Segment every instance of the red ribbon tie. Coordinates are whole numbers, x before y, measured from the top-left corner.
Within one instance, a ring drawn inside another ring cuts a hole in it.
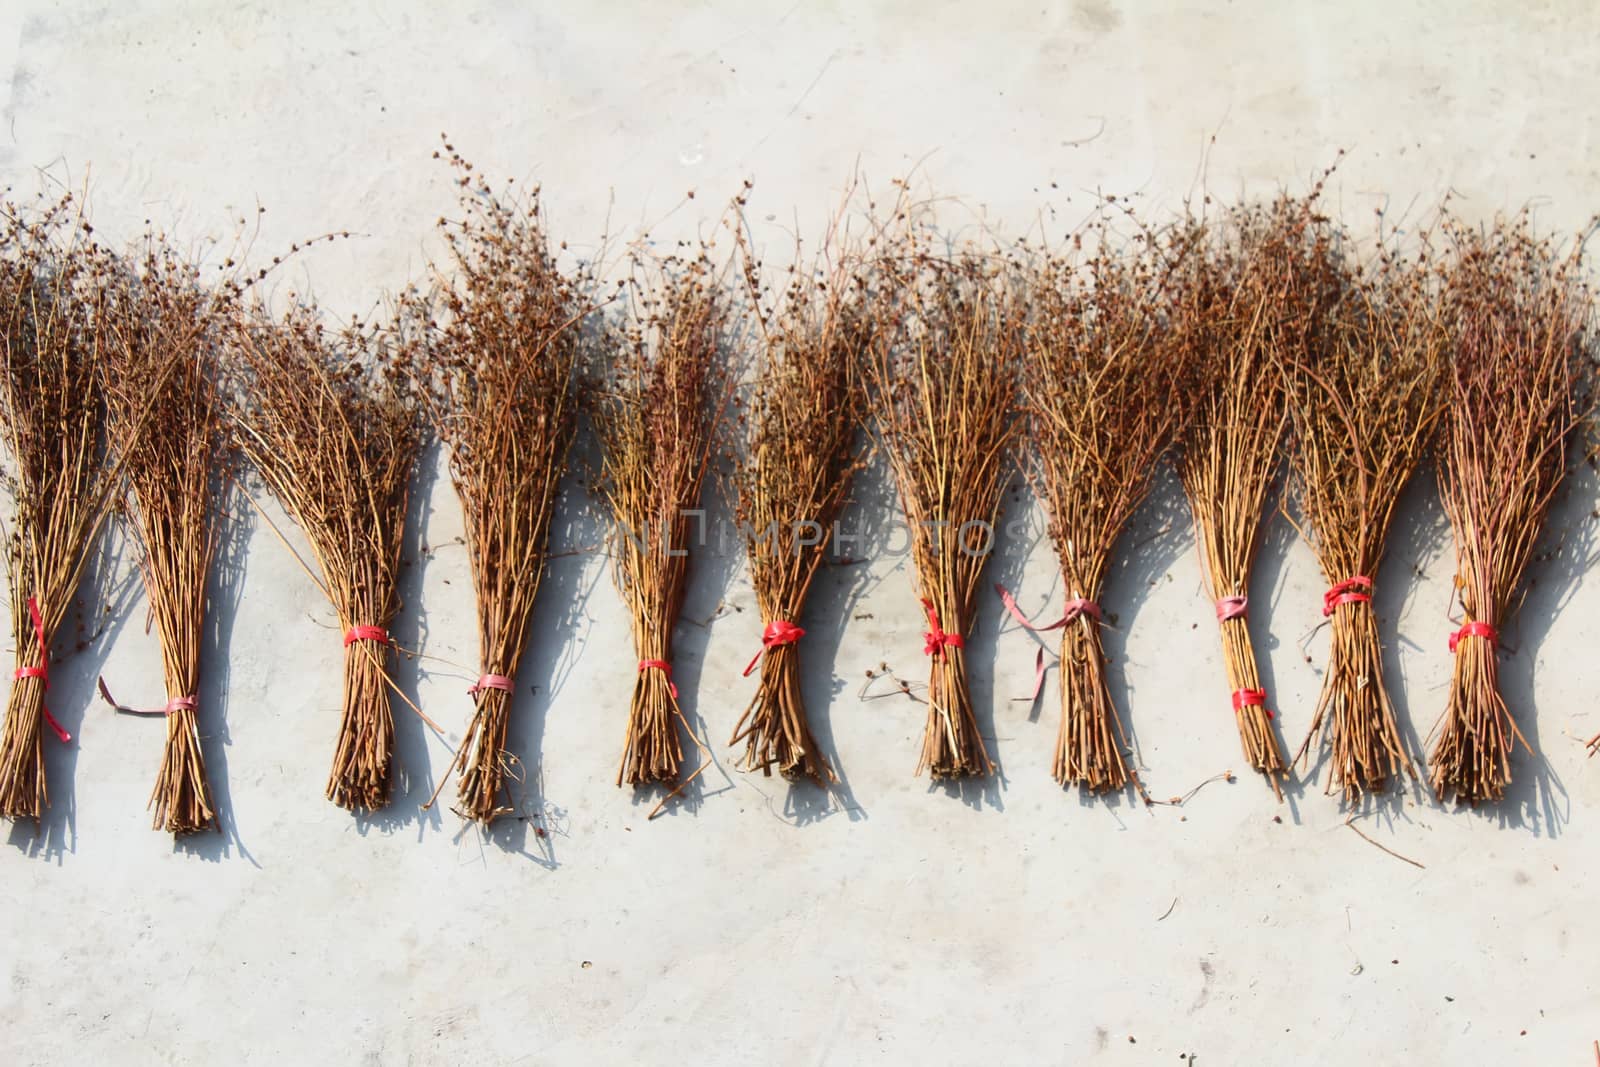
[[[1248,598],[1244,595],[1220,597],[1216,602],[1216,617],[1219,622],[1223,622],[1233,619],[1240,619],[1245,617],[1247,609]]]
[[[758,651],[744,670],[742,676],[747,677],[754,671],[763,654],[770,649],[783,645],[793,644],[805,635],[806,631],[792,622],[782,619],[776,619],[766,625],[762,635],[762,649]]]
[[[667,679],[670,694],[675,701],[678,697],[678,690],[672,679],[672,668],[668,661],[657,659],[645,659],[638,662],[638,671],[642,672],[649,669],[657,669],[664,673]]]
[[[929,628],[925,633],[924,655],[939,656],[944,655],[944,647],[951,646],[964,649],[964,640],[959,634],[943,631],[938,612],[928,599],[921,600],[928,619]]]
[[[1236,713],[1247,707],[1263,707],[1268,718],[1274,718],[1273,712],[1265,707],[1268,695],[1264,689],[1241,689],[1233,692],[1231,697],[1233,708]]]
[[[482,691],[492,689],[501,691],[509,694],[514,691],[514,681],[511,677],[497,674],[487,673],[480,676],[474,684],[468,691],[469,695],[475,696]]]
[[[40,649],[40,664],[36,666],[26,666],[15,669],[13,675],[14,680],[29,679],[40,679],[44,690],[49,690],[48,660],[48,648],[41,614],[35,597],[30,596],[27,601],[27,605],[30,617]],[[61,743],[66,744],[72,742],[72,735],[55,718],[45,705],[41,703],[42,718]]]
[[[1498,634],[1493,626],[1484,622],[1473,621],[1467,623],[1449,637],[1448,648],[1451,653],[1455,652],[1461,639],[1467,637],[1477,637],[1482,638],[1490,642],[1492,647],[1498,644]]]
[[[371,641],[383,644],[389,644],[391,639],[389,633],[384,627],[369,625],[359,625],[350,627],[344,634],[343,641],[345,648],[358,641]]]
[[[1035,633],[1052,631],[1064,627],[1079,617],[1089,617],[1098,622],[1103,620],[1102,612],[1098,604],[1088,599],[1077,598],[1067,601],[1061,619],[1047,625],[1033,625],[1020,610],[1013,595],[1000,583],[996,583],[995,588],[1008,612],[1015,621],[1024,628]],[[1041,691],[1046,671],[1043,647],[1036,654],[1034,686],[1029,698],[1030,702],[1037,699]]]
[[[114,699],[102,676],[98,681],[98,687],[101,698],[117,712],[145,716],[169,716],[183,710],[194,711],[198,706],[197,696],[181,696],[170,698],[162,708],[138,708],[122,704]]]
[[[1368,576],[1358,575],[1335,584],[1324,593],[1323,617],[1331,616],[1340,605],[1362,603],[1370,603],[1372,599],[1373,580]]]

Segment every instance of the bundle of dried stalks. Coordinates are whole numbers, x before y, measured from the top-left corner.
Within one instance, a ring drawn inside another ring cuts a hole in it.
[[[1297,759],[1304,756],[1322,728],[1331,754],[1328,789],[1340,788],[1347,803],[1356,803],[1364,792],[1380,792],[1400,773],[1415,776],[1383,678],[1382,643],[1371,601],[1396,503],[1426,453],[1443,411],[1444,338],[1437,315],[1437,299],[1426,262],[1408,261],[1387,250],[1357,277],[1326,323],[1325,341],[1315,359],[1291,358],[1285,362],[1286,395],[1294,429],[1291,456],[1297,500],[1328,588],[1322,609],[1331,626],[1329,660],[1313,723]]]
[[[746,428],[734,475],[738,519],[746,534],[750,576],[763,620],[762,648],[744,674],[760,669],[760,687],[736,725],[729,745],[746,742],[745,767],[771,774],[774,767],[788,780],[807,778],[822,786],[836,780],[811,733],[802,691],[798,641],[806,632],[798,624],[812,583],[830,547],[835,525],[861,461],[857,434],[863,413],[860,364],[869,339],[870,323],[853,255],[839,244],[837,228],[826,243],[835,258],[796,272],[775,310],[762,309],[758,271],[743,238],[747,282],[753,302],[764,357],[742,422]]]
[[[7,562],[16,663],[0,745],[0,816],[37,820],[49,802],[41,732],[47,725],[63,744],[72,739],[45,707],[51,644],[67,613],[93,543],[119,486],[105,454],[104,347],[97,307],[105,264],[71,195],[27,209],[0,202],[0,420],[10,461],[3,475],[15,509],[8,537]]]
[[[164,243],[151,240],[139,257],[108,272],[104,313],[111,445],[128,477],[126,509],[142,549],[142,570],[148,603],[160,637],[168,703],[150,711],[166,719],[166,738],[160,768],[150,800],[155,827],[178,835],[214,827],[215,816],[199,731],[198,691],[209,572],[217,547],[225,436],[218,384],[223,328],[233,310],[232,288],[210,289],[200,284],[197,268]]]
[[[505,786],[515,758],[506,751],[517,665],[528,636],[559,486],[576,428],[579,328],[590,309],[587,278],[565,276],[558,268],[546,237],[537,188],[522,196],[492,190],[448,144],[444,148],[460,177],[462,218],[440,223],[453,260],[453,277],[445,280],[445,321],[439,333],[426,395],[431,424],[449,452],[451,476],[462,508],[476,602],[481,675],[469,691],[476,709],[452,765],[460,771],[458,813],[484,825],[513,810]]]
[[[927,624],[924,651],[931,658],[927,721],[917,774],[926,769],[935,780],[986,775],[994,770],[975,717],[965,661],[965,635],[973,618],[983,566],[993,548],[1002,496],[1010,476],[1009,455],[1021,422],[1015,381],[1023,347],[1024,297],[1012,266],[974,252],[935,256],[921,248],[914,233],[882,260],[875,341],[868,364],[872,408],[895,476],[908,526],[920,597]]]
[[[1102,594],[1113,549],[1136,508],[1146,496],[1159,461],[1185,424],[1192,349],[1161,343],[1161,265],[1147,244],[1125,249],[1112,247],[1106,227],[1097,229],[1097,247],[1080,269],[1068,256],[1039,260],[1030,288],[1031,314],[1027,334],[1022,393],[1035,448],[1029,476],[1045,509],[1067,596],[1065,615],[1051,626],[1028,626],[1035,631],[1061,627],[1061,717],[1052,769],[1058,782],[1105,793],[1123,789],[1131,778],[1124,756],[1126,737],[1108,688],[1100,634]]]
[[[1444,315],[1451,350],[1441,492],[1454,534],[1457,593],[1465,620],[1449,641],[1455,657],[1448,701],[1432,755],[1431,783],[1440,798],[1474,802],[1500,799],[1511,780],[1511,756],[1519,739],[1527,744],[1498,689],[1496,651],[1499,635],[1565,468],[1568,438],[1588,405],[1584,346],[1592,313],[1591,294],[1584,279],[1580,241],[1568,252],[1533,234],[1527,217],[1517,217],[1481,230],[1449,223],[1450,249],[1444,268]]]
[[[421,443],[420,419],[415,394],[416,364],[426,341],[404,302],[394,322],[380,326],[327,327],[316,308],[298,305],[276,320],[258,308],[240,322],[232,337],[239,378],[232,392],[232,421],[239,446],[285,509],[303,529],[322,572],[320,585],[337,612],[345,646],[342,720],[326,796],[352,811],[380,809],[389,797],[394,729],[387,689],[395,686],[386,669],[390,623],[398,608],[396,586],[409,489]]]
[[[1283,362],[1316,363],[1327,311],[1339,297],[1343,272],[1332,225],[1317,211],[1316,190],[1302,199],[1283,196],[1267,204],[1236,207],[1213,230],[1195,222],[1173,231],[1167,246],[1174,266],[1169,278],[1170,342],[1186,350],[1191,365],[1197,368],[1196,409],[1180,453],[1179,472],[1193,514],[1208,590],[1216,606],[1234,712],[1245,756],[1279,794],[1288,768],[1274,729],[1246,618],[1250,574],[1257,549],[1266,500],[1279,470],[1288,418],[1280,369]]]
[[[670,259],[641,274],[634,312],[615,344],[610,379],[598,402],[596,421],[603,447],[603,490],[614,524],[614,578],[630,612],[637,665],[618,784],[670,783],[676,793],[702,772],[709,758],[701,741],[693,739],[705,758],[694,772],[683,778],[679,725],[694,736],[682,711],[672,673],[672,633],[683,602],[691,553],[690,532],[721,421],[729,405],[732,380],[726,357],[727,310],[715,268],[704,254],[690,260]]]

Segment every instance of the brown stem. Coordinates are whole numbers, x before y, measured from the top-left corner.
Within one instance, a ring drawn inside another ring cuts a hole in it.
[[[341,729],[326,794],[334,803],[351,811],[374,811],[386,805],[390,792],[394,726],[385,669],[387,646],[370,641],[356,641],[346,647],[344,661],[343,702]]]
[[[1128,742],[1109,691],[1098,621],[1087,615],[1081,615],[1066,624],[1061,637],[1061,686],[1062,712],[1053,767],[1054,778],[1064,786],[1081,785],[1096,793],[1109,793],[1124,789],[1131,778],[1122,753]]]

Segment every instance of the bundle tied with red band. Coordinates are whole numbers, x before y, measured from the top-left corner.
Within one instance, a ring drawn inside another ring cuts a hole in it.
[[[430,361],[428,339],[429,310],[414,294],[398,300],[387,318],[332,329],[313,303],[293,304],[280,312],[258,304],[230,318],[228,340],[240,386],[230,398],[240,448],[264,484],[304,533],[317,567],[301,563],[343,626],[339,722],[325,794],[337,806],[356,812],[376,811],[388,803],[392,787],[395,730],[391,700],[400,700],[430,728],[438,729],[390,677],[391,624],[401,604],[397,589],[412,481],[424,433],[418,391]]]
[[[728,363],[730,306],[720,284],[720,269],[705,250],[664,261],[635,260],[639,298],[605,338],[608,373],[593,416],[602,452],[599,486],[612,519],[611,552],[614,585],[627,610],[636,668],[627,706],[623,748],[616,778],[618,786],[664,786],[667,792],[650,816],[693,783],[711,762],[709,749],[680,705],[680,689],[671,676],[673,633],[683,608],[690,567],[703,536],[701,493],[735,383]],[[685,771],[685,736],[701,757],[695,769]]]
[[[1485,622],[1473,621],[1467,623],[1450,635],[1448,641],[1448,651],[1453,654],[1457,652],[1458,647],[1464,638],[1479,638],[1488,642],[1491,647],[1498,645],[1498,634],[1494,627]]]
[[[1372,602],[1373,579],[1363,576],[1357,576],[1332,585],[1324,594],[1323,613],[1324,617],[1332,617],[1340,606]]]
[[[468,690],[471,716],[439,788],[455,778],[456,801],[451,810],[483,826],[517,811],[517,783],[537,781],[541,770],[519,764],[533,754],[509,751],[513,717],[528,713],[516,704],[512,679],[533,633],[533,615],[548,560],[551,529],[575,432],[581,392],[580,337],[599,298],[591,268],[566,257],[546,229],[538,188],[493,181],[443,141],[438,152],[456,178],[457,210],[437,224],[445,256],[434,267],[434,282],[447,312],[434,331],[424,410],[448,458],[450,478],[461,508],[474,597],[479,678]]]

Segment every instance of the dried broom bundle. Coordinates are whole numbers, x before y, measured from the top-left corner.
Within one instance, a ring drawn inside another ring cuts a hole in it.
[[[964,636],[973,617],[983,565],[993,548],[1002,495],[1009,477],[1008,454],[1020,426],[1015,379],[1023,346],[1023,307],[1012,268],[977,253],[959,253],[946,259],[919,250],[914,236],[905,239],[904,254],[884,258],[879,333],[868,366],[878,427],[893,469],[908,526],[921,603],[928,622],[923,652],[931,657],[927,720],[917,774],[926,769],[935,780],[987,775],[994,769],[976,721],[965,661]]]
[[[1192,351],[1161,342],[1161,268],[1150,248],[1117,249],[1102,225],[1097,246],[1081,271],[1067,256],[1039,260],[1030,288],[1032,310],[1026,338],[1022,395],[1035,447],[1029,474],[1046,512],[1068,599],[1063,619],[1046,627],[1029,625],[1003,590],[1009,610],[1031,630],[1061,629],[1061,720],[1052,770],[1057,782],[1101,792],[1121,791],[1131,778],[1123,753],[1127,741],[1108,687],[1100,635],[1101,597],[1112,552],[1130,517],[1147,494],[1159,460],[1184,426]]]
[[[1180,453],[1179,472],[1193,515],[1209,592],[1216,605],[1233,708],[1245,756],[1279,794],[1288,769],[1272,721],[1246,619],[1249,580],[1259,538],[1265,502],[1280,467],[1287,422],[1280,365],[1285,361],[1315,361],[1324,317],[1339,295],[1340,268],[1331,225],[1316,210],[1317,189],[1303,199],[1281,196],[1268,204],[1237,206],[1215,232],[1195,223],[1175,230],[1167,248],[1174,261],[1170,279],[1171,342],[1186,350],[1198,372],[1196,409]]]
[[[1311,527],[1309,539],[1328,584],[1322,612],[1331,624],[1329,662],[1311,728],[1297,758],[1302,758],[1322,728],[1332,754],[1328,790],[1340,788],[1347,803],[1356,803],[1364,792],[1381,792],[1394,776],[1414,774],[1383,679],[1382,642],[1371,601],[1385,542],[1399,497],[1423,458],[1443,412],[1444,340],[1428,266],[1385,251],[1350,287],[1326,323],[1325,341],[1315,359],[1295,358],[1285,363],[1286,397],[1294,429],[1291,459],[1300,511]]]
[[[614,578],[630,612],[637,665],[618,784],[671,783],[675,793],[705,769],[706,761],[687,777],[681,777],[683,753],[677,726],[690,732],[672,676],[672,633],[684,599],[690,555],[689,531],[733,384],[725,356],[726,308],[711,261],[703,254],[691,260],[668,259],[641,283],[635,314],[618,340],[611,377],[595,415],[604,453],[602,472],[605,497],[615,525]]]
[[[416,363],[425,342],[404,301],[393,323],[374,327],[353,323],[341,330],[327,329],[315,307],[296,306],[276,320],[257,307],[233,332],[239,379],[234,389],[232,419],[239,446],[277,498],[305,532],[322,571],[321,586],[337,613],[345,645],[342,719],[326,797],[352,811],[379,809],[389,797],[394,729],[387,690],[395,686],[386,669],[390,623],[397,610],[396,583],[409,490],[421,443],[420,417],[414,390]]]
[[[745,767],[826,785],[836,778],[811,733],[802,691],[797,641],[806,632],[797,624],[809,590],[829,548],[834,527],[861,461],[857,435],[863,413],[860,362],[871,333],[863,291],[854,279],[855,263],[848,253],[811,271],[798,270],[772,314],[760,310],[758,272],[742,238],[740,247],[747,252],[746,279],[756,306],[764,359],[753,388],[746,431],[733,479],[737,497],[737,516],[746,537],[750,576],[763,621],[762,648],[743,673],[747,676],[760,666],[760,687],[735,726],[729,745],[745,742]]]
[[[1438,796],[1472,802],[1498,800],[1511,780],[1511,756],[1519,739],[1527,744],[1498,689],[1497,639],[1565,468],[1567,441],[1587,405],[1583,345],[1592,315],[1591,296],[1582,274],[1581,241],[1565,254],[1549,240],[1535,237],[1524,215],[1480,231],[1449,223],[1451,245],[1444,269],[1444,316],[1452,354],[1447,383],[1449,407],[1440,476],[1441,494],[1453,530],[1457,568],[1456,587],[1465,622],[1449,639],[1454,661],[1448,701],[1432,755],[1431,782]]]
[[[167,703],[148,712],[165,718],[167,739],[151,800],[155,827],[178,835],[214,827],[215,815],[199,734],[198,692],[208,576],[217,547],[217,490],[225,459],[225,437],[218,379],[224,323],[232,311],[232,289],[213,290],[200,285],[197,268],[165,244],[151,241],[138,259],[110,272],[104,306],[110,441],[128,478],[127,512],[142,548],[142,569],[147,597],[161,643]],[[113,701],[102,680],[101,692],[118,710],[140,712]]]
[[[517,664],[528,637],[559,485],[575,433],[580,324],[589,310],[584,278],[563,276],[552,256],[541,215],[538,189],[523,197],[493,191],[448,144],[451,164],[461,173],[463,218],[441,224],[456,270],[444,297],[448,318],[439,333],[426,396],[433,429],[449,451],[452,480],[461,503],[475,595],[482,674],[469,691],[476,710],[451,766],[460,770],[458,813],[485,825],[513,810],[503,793],[512,758],[506,751]]]
[[[50,646],[66,615],[93,543],[119,484],[105,455],[104,347],[97,306],[104,263],[70,194],[26,211],[8,203],[0,205],[0,425],[10,456],[4,479],[16,508],[6,547],[16,663],[0,745],[0,816],[38,819],[49,800],[40,730],[47,725],[63,744],[72,738],[46,708]]]

